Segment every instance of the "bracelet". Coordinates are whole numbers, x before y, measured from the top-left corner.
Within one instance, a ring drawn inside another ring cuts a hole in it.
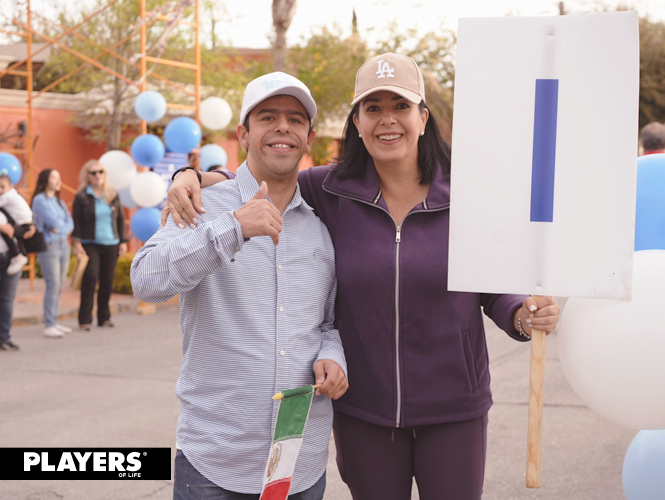
[[[190,169],[194,171],[198,178],[200,186],[202,182],[202,176],[199,170],[194,167],[190,166],[186,166],[179,169],[174,172],[171,179],[173,182],[175,179],[176,175],[186,170]]]
[[[518,327],[518,331],[520,335],[526,338],[532,338],[526,332],[523,328],[521,319],[521,315],[518,315],[517,321]]]

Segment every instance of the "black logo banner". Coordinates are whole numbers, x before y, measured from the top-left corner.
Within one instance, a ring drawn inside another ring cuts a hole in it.
[[[3,465],[0,469],[0,480],[128,480],[171,480],[171,448],[0,448],[0,461]]]

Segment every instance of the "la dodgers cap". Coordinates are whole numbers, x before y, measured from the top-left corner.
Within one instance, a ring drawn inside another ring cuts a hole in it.
[[[317,112],[317,108],[308,88],[299,80],[283,72],[274,72],[262,76],[252,81],[247,85],[243,100],[240,117],[240,124],[244,123],[246,117],[251,111],[255,107],[261,102],[271,97],[278,95],[289,95],[294,97],[299,100],[306,110],[309,115],[310,120],[313,120]]]
[[[425,99],[424,80],[417,63],[409,57],[393,53],[386,53],[372,58],[365,62],[356,75],[356,81],[354,97],[351,104],[354,105],[372,93],[383,90],[393,92],[416,104]]]

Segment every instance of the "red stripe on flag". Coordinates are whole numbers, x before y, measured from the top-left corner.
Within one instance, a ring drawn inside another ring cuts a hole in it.
[[[260,500],[286,500],[290,489],[291,481],[291,477],[276,481],[267,484],[261,495]]]

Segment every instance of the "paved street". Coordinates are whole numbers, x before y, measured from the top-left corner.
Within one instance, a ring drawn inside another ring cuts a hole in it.
[[[21,348],[18,352],[0,352],[0,377],[3,382],[0,397],[0,447],[173,447],[179,405],[174,393],[180,359],[180,337],[177,306],[164,306],[148,317],[125,311],[114,316],[115,329],[94,329],[90,332],[76,331],[62,339],[44,339],[41,324],[13,328],[12,337]],[[495,404],[490,414],[485,500],[541,499],[546,500],[622,500],[621,471],[624,454],[636,431],[608,422],[585,407],[566,383],[558,358],[556,334],[548,338],[547,352],[542,470],[542,487],[538,490],[527,490],[524,485],[525,477],[529,346],[512,341],[488,323],[488,334]],[[172,481],[6,481],[0,483],[0,499],[20,500],[171,499]],[[350,500],[350,494],[337,475],[332,445],[325,500]],[[75,320],[64,320],[65,324],[74,328]]]

